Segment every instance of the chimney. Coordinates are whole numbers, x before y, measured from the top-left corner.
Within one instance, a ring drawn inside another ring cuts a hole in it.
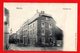
[[[39,13],[38,9],[37,8],[36,12]]]
[[[41,14],[44,14],[46,12],[42,11],[41,10]]]

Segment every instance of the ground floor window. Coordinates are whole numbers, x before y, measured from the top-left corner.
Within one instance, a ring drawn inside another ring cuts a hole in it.
[[[42,37],[42,44],[45,44],[45,37]]]

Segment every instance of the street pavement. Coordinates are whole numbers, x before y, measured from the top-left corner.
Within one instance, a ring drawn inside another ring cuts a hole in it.
[[[9,49],[10,50],[16,51],[14,50],[19,51],[61,51],[62,49],[61,48],[53,47],[40,47],[28,46],[19,46],[15,44],[10,44]]]

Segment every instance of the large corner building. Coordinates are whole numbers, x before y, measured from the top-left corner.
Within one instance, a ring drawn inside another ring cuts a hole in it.
[[[32,46],[43,46],[41,47],[46,46],[60,46],[60,48],[63,44],[63,34],[62,30],[58,27],[56,25],[56,21],[52,18],[54,17],[52,17],[44,12],[45,11],[40,11],[42,12],[37,12],[37,14],[36,14],[30,19],[26,21],[16,33],[17,33],[17,44],[20,44]]]

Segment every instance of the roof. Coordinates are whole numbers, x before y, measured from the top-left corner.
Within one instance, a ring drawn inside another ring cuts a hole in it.
[[[23,24],[19,30],[20,31],[24,26],[28,24],[28,25],[34,21],[37,20],[38,17],[42,15],[45,16],[51,17],[52,19],[51,15],[47,14],[43,11],[39,12],[37,12],[33,17],[29,19],[25,22]]]

